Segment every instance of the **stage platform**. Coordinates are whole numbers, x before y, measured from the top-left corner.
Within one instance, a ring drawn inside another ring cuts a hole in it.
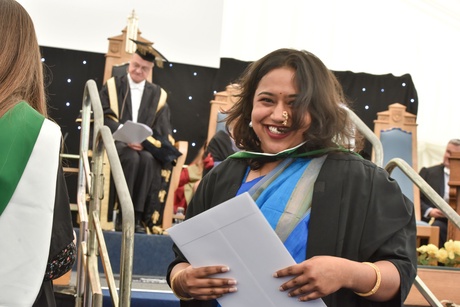
[[[166,235],[157,235],[135,234],[134,241],[133,270],[133,278],[131,296],[131,307],[155,306],[162,307],[179,307],[179,301],[174,295],[166,282],[165,278],[167,267],[174,257],[172,250],[172,241],[170,237]],[[104,231],[103,233],[116,283],[118,287],[119,279],[120,263],[121,241],[121,232],[109,231]],[[75,265],[72,271],[69,285],[59,286],[55,286],[56,299],[59,306],[65,307],[70,306],[74,307],[75,301],[75,290],[77,275]],[[99,269],[104,297],[103,306],[112,306],[112,305],[102,265],[99,261]],[[75,229],[78,238],[79,229]]]

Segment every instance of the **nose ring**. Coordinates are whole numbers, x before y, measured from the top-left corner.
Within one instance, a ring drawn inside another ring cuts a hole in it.
[[[288,119],[289,117],[287,111],[283,111],[282,114],[283,119],[284,117],[284,121],[282,123],[283,126],[287,126]]]

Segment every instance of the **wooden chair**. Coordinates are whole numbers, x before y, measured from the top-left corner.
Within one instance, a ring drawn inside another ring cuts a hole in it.
[[[417,164],[417,132],[416,115],[406,112],[406,106],[398,103],[390,104],[388,111],[377,112],[377,118],[374,122],[374,132],[381,142],[383,149],[383,163],[384,167],[392,158],[400,158],[407,162],[414,170],[418,171]],[[395,169],[391,175],[399,184],[404,194],[414,203],[417,226],[417,244],[421,246],[421,240],[426,239],[431,243],[437,246],[439,242],[439,227],[434,227],[421,220],[420,197],[420,192],[417,186],[399,169]]]
[[[180,177],[182,169],[184,166],[187,154],[188,148],[188,141],[178,141],[175,145],[178,150],[183,154],[177,159],[176,164],[173,168],[170,180],[169,188],[167,193],[165,205],[163,215],[162,226],[163,230],[166,230],[172,226],[172,222],[174,217],[174,198],[175,192],[179,184]]]
[[[106,60],[104,72],[103,85],[107,80],[113,76],[117,76],[125,74],[131,58],[136,49],[134,44],[131,40],[133,32],[137,33],[135,39],[142,42],[152,44],[154,43],[146,39],[141,36],[141,31],[138,30],[137,25],[133,26],[137,18],[133,12],[132,16],[128,19],[128,25],[122,30],[122,34],[108,38],[109,44],[108,51],[106,54]],[[110,230],[114,229],[114,221],[108,222],[108,215],[117,211],[117,204],[115,204],[114,212],[110,212],[109,203],[109,197],[116,197],[110,191],[111,187],[110,166],[107,156],[105,154],[104,159],[105,162],[103,167],[104,179],[104,195],[106,195],[101,202],[101,227],[105,230]],[[175,169],[182,169],[183,161],[181,166],[178,161],[172,171],[168,169],[162,170],[162,176],[166,182],[173,186],[178,184],[179,177],[173,179],[171,175]],[[176,142],[174,145],[184,154],[177,160],[185,160],[186,156],[181,149],[183,142]],[[162,200],[165,195],[168,200],[171,189],[167,192],[162,190],[159,195]],[[162,67],[162,61],[165,59],[161,56],[156,62],[156,66]],[[152,74],[147,79],[150,83],[152,80]]]
[[[207,138],[207,144],[217,131],[222,128],[224,124],[219,121],[222,117],[222,111],[225,111],[231,108],[236,101],[236,97],[234,96],[238,94],[238,87],[235,83],[227,86],[225,91],[217,92],[214,97],[214,99],[210,101],[210,113]]]

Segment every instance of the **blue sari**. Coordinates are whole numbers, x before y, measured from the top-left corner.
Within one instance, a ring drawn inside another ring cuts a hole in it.
[[[322,165],[326,158],[326,154],[322,157],[313,159],[309,158],[289,158],[285,159],[273,170],[265,176],[259,177],[247,182],[246,179],[249,172],[248,168],[237,195],[247,192],[251,195],[267,220],[283,242],[286,248],[296,262],[300,263],[306,259],[307,242],[308,234],[308,227],[310,219],[310,211],[313,187]],[[220,307],[220,303],[216,305]]]
[[[249,182],[243,182],[237,194],[240,194],[247,191],[254,199],[269,223],[278,235],[291,255],[298,264],[306,259],[306,252],[308,233],[308,226],[310,218],[310,208],[314,182],[325,159],[325,156],[313,159],[308,158],[286,159],[281,162],[277,167],[264,177],[257,178]]]

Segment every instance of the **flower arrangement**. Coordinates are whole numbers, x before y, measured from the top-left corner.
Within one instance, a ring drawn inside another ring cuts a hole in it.
[[[420,246],[417,250],[419,254],[418,259],[418,264],[423,265],[436,265],[440,263],[447,267],[460,267],[460,241],[448,240],[444,245],[444,247],[440,248],[432,244]]]

